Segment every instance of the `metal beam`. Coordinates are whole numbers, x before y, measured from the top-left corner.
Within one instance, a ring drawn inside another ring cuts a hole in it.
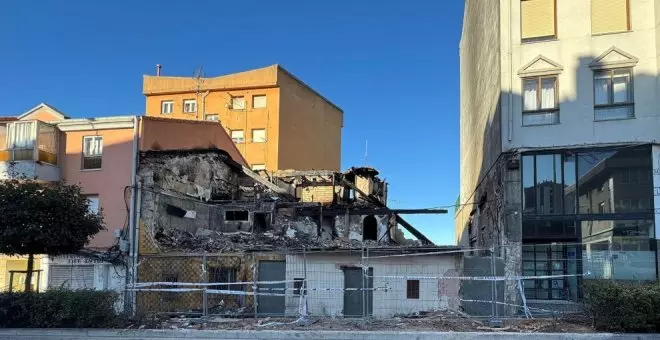
[[[348,212],[349,215],[375,215],[398,214],[446,214],[448,210],[440,209],[391,209],[387,207],[376,207],[372,208],[368,207],[357,207],[335,206],[323,206],[322,215],[327,216],[333,216],[344,215]],[[289,206],[304,214],[314,215],[318,215],[322,206],[323,205],[310,205],[296,206],[295,203],[287,206]],[[277,206],[280,207],[286,207],[285,203]]]
[[[397,214],[447,214],[449,210],[445,209],[389,209],[393,212]]]

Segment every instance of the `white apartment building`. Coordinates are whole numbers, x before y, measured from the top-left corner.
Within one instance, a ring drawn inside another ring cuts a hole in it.
[[[460,49],[461,74],[460,125],[460,204],[456,212],[456,235],[459,245],[480,248],[495,246],[497,255],[505,257],[507,275],[540,276],[558,276],[550,279],[524,280],[524,293],[528,301],[571,301],[579,298],[583,281],[598,278],[621,280],[654,280],[658,278],[659,197],[655,192],[660,186],[660,91],[658,84],[660,41],[660,0],[466,0]],[[514,282],[505,286],[503,298],[509,302],[519,301],[520,295]]]

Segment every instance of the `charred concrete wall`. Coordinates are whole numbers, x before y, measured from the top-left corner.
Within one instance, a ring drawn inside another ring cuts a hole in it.
[[[142,154],[138,175],[144,187],[165,190],[180,193],[185,196],[197,198],[202,201],[225,199],[237,199],[239,192],[238,174],[235,167],[231,166],[231,159],[221,151],[210,150],[206,152],[202,151],[188,152],[146,152]]]
[[[144,250],[152,253],[158,251],[156,235],[167,228],[174,228],[196,234],[201,230],[220,225],[225,215],[207,201],[214,199],[233,199],[239,196],[238,174],[227,162],[227,156],[218,151],[196,152],[146,152],[142,154],[138,175],[141,197],[140,204],[140,245],[146,246]]]
[[[522,272],[521,256],[522,250],[522,224],[520,210],[521,200],[520,155],[515,153],[504,153],[498,158],[490,169],[485,175],[473,194],[474,204],[461,207],[465,210],[469,210],[468,216],[463,222],[465,226],[458,237],[460,246],[487,250],[475,251],[473,255],[480,256],[490,256],[491,248],[497,257],[501,257],[504,261],[504,274],[509,277],[520,276]],[[507,280],[504,285],[503,302],[513,304],[519,304],[520,296],[515,280]],[[515,311],[511,309],[506,311],[511,313]]]

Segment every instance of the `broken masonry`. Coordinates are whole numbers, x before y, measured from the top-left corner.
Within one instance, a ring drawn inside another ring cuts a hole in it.
[[[179,251],[236,252],[279,249],[314,248],[352,248],[367,244],[372,246],[413,245],[431,244],[430,240],[401,218],[397,211],[387,207],[388,184],[379,178],[377,170],[367,167],[356,167],[343,172],[323,170],[305,171],[291,170],[256,173],[235,162],[221,149],[180,151],[148,151],[141,154],[138,175],[141,193],[140,210],[140,253]],[[447,211],[422,209],[404,211],[408,213],[443,213]],[[399,225],[408,230],[417,240],[406,239]]]

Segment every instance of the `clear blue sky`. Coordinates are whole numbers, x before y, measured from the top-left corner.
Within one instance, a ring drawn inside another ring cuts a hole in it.
[[[458,53],[463,7],[462,0],[376,0],[204,1],[117,1],[59,0],[30,1],[4,0],[0,3],[0,115],[16,115],[41,102],[47,102],[74,117],[141,114],[145,107],[141,89],[142,74],[154,74],[155,64],[162,63],[164,75],[190,76],[200,64],[208,77],[279,63],[345,110],[342,148],[342,168],[365,164],[365,140],[368,140],[368,165],[376,167],[390,184],[390,205],[396,208],[416,208],[452,205],[457,197],[459,176],[458,129],[459,106]],[[437,243],[453,244],[453,208],[444,216],[406,216],[409,221]]]

